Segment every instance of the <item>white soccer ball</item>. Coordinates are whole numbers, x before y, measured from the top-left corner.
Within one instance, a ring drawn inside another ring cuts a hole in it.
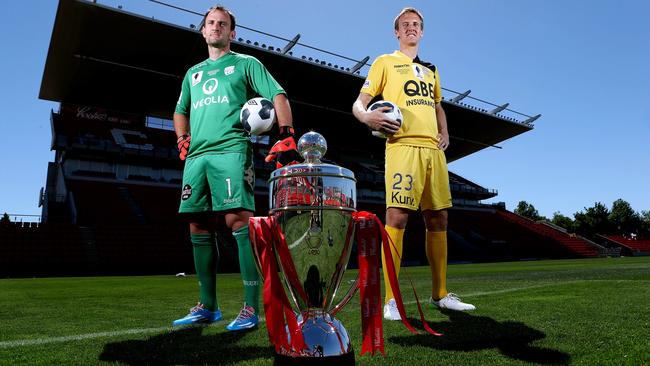
[[[402,113],[398,106],[390,101],[380,100],[370,105],[369,110],[374,110],[378,108],[385,107],[390,107],[390,110],[385,110],[384,112],[387,116],[389,118],[398,122],[401,128],[403,118]],[[387,137],[384,132],[380,131],[373,130],[372,133],[373,136],[381,138],[385,138]]]
[[[247,101],[242,108],[240,114],[240,120],[245,130],[252,135],[259,135],[269,131],[275,122],[275,112],[273,104],[269,99],[258,97]]]

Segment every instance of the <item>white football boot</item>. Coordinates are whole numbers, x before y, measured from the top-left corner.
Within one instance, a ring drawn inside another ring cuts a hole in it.
[[[389,320],[396,321],[400,321],[401,317],[397,308],[395,299],[390,299],[384,306],[384,319]]]
[[[452,293],[448,293],[445,297],[437,301],[430,298],[429,301],[431,304],[441,309],[446,309],[458,311],[469,311],[477,309],[474,305],[462,302],[456,294]]]

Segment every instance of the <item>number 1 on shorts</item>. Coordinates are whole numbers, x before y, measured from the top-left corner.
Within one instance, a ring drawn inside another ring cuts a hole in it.
[[[226,180],[228,193],[228,197],[230,198],[232,197],[231,186],[231,179],[229,178],[224,179]]]

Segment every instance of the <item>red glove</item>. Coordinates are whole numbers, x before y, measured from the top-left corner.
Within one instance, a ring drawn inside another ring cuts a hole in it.
[[[179,157],[181,161],[185,160],[188,154],[189,146],[190,148],[191,136],[186,134],[181,136],[177,139],[177,145],[179,152]]]
[[[287,126],[281,126],[280,129],[279,140],[275,143],[266,157],[265,162],[270,162],[276,159],[276,168],[280,168],[286,165],[298,164],[302,159],[297,150],[293,127]]]

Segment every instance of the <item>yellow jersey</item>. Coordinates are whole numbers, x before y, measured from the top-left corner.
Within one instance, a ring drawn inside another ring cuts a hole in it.
[[[432,70],[417,63],[400,51],[395,51],[394,53],[381,55],[373,63],[361,89],[361,93],[366,93],[373,97],[381,95],[383,100],[391,101],[399,107],[403,115],[402,126],[398,132],[388,138],[387,144],[395,144],[426,147],[438,149],[438,129],[435,108],[435,104],[441,102],[442,98],[439,76],[437,69]]]

